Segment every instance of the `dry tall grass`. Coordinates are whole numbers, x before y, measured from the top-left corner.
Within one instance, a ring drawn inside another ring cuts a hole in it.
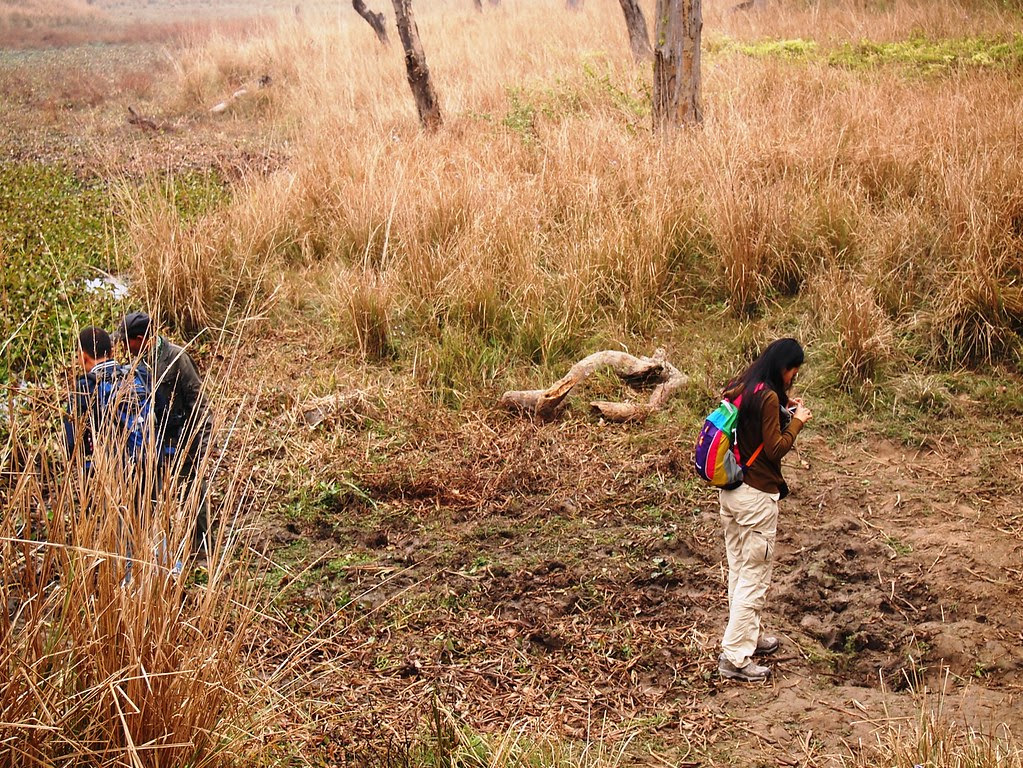
[[[3,0],[0,4],[0,24],[19,25],[28,26],[36,23],[57,24],[80,22],[84,19],[96,19],[101,15],[101,11],[82,0]]]
[[[1023,764],[1023,755],[1013,734],[1003,726],[993,733],[980,731],[946,712],[946,698],[951,695],[944,691],[930,692],[925,690],[917,695],[917,715],[913,718],[891,718],[877,733],[877,742],[843,763],[859,768],[873,768],[879,766],[898,768],[914,768],[918,766],[941,766],[945,768],[988,768],[992,766],[1003,768],[1020,768]]]
[[[818,327],[825,335],[833,331],[834,358],[837,363],[837,377],[839,385],[846,390],[868,388],[874,383],[884,364],[889,358],[894,335],[890,320],[879,305],[873,290],[863,284],[859,278],[835,269],[821,273],[815,280],[811,288],[811,300]]]
[[[99,434],[91,473],[85,470],[81,454],[67,462],[53,444],[59,397],[54,389],[32,401],[16,398],[5,403],[0,462],[0,599],[5,607],[0,619],[0,760],[7,766],[222,766],[251,751],[245,728],[255,725],[246,649],[254,622],[258,580],[247,578],[246,550],[241,544],[238,512],[251,502],[247,480],[239,475],[218,478],[220,533],[215,537],[204,581],[194,584],[189,571],[177,578],[170,572],[176,560],[188,560],[188,544],[200,497],[199,485],[169,480],[154,491],[142,482],[143,472],[126,466],[120,447],[110,434]],[[209,457],[201,471],[229,474]]]
[[[448,124],[438,136],[419,134],[398,51],[381,48],[366,25],[351,15],[308,26],[291,23],[242,43],[212,39],[179,59],[180,108],[203,108],[234,85],[272,73],[276,85],[257,118],[290,136],[293,160],[285,172],[241,184],[232,202],[192,230],[170,224],[174,239],[148,233],[168,230],[160,208],[138,208],[133,231],[153,275],[204,251],[190,284],[215,285],[226,263],[234,275],[253,264],[286,274],[292,266],[316,263],[345,272],[354,292],[374,298],[374,311],[412,359],[441,361],[455,345],[470,368],[491,350],[500,359],[542,360],[575,353],[597,335],[614,340],[656,332],[699,296],[726,299],[738,313],[760,312],[821,274],[855,274],[876,296],[889,324],[917,329],[918,346],[943,365],[1012,357],[1019,352],[1023,165],[1018,126],[1023,120],[1018,73],[988,66],[924,76],[900,67],[840,68],[824,61],[717,55],[705,69],[706,127],[667,145],[649,133],[649,71],[632,65],[623,23],[614,4],[590,4],[578,15],[528,1],[479,14],[467,3],[423,6],[419,23]],[[895,41],[915,35],[1013,37],[1016,17],[997,3],[943,4],[900,1],[879,6],[845,3],[781,5],[763,13],[726,14],[725,3],[710,6],[704,32],[751,40],[803,36],[825,45],[866,38]],[[335,303],[355,339],[364,339],[349,293],[333,291],[322,300]]]
[[[103,12],[81,0],[0,0],[0,45],[7,47],[22,47],[27,44],[51,45],[68,40],[81,40],[81,29],[93,28],[106,18]]]

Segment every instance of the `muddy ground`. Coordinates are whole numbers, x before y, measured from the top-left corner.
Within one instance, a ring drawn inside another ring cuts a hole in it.
[[[726,619],[725,562],[714,492],[697,481],[688,464],[697,425],[686,392],[672,408],[643,425],[607,425],[588,416],[583,398],[560,424],[536,425],[496,409],[497,392],[482,395],[458,412],[438,406],[403,382],[378,375],[378,387],[344,377],[331,352],[291,332],[278,339],[282,354],[262,364],[262,452],[258,470],[299,493],[265,521],[260,545],[277,563],[280,580],[279,620],[304,637],[319,638],[308,678],[299,685],[327,725],[310,749],[358,761],[382,759],[424,727],[436,704],[470,732],[505,733],[514,727],[565,738],[629,742],[630,759],[661,764],[828,765],[865,751],[891,728],[911,728],[922,710],[987,734],[1020,727],[1018,697],[1023,690],[1023,616],[1018,606],[1023,577],[1023,439],[1008,425],[1020,416],[1015,400],[999,400],[1010,421],[990,420],[991,408],[963,396],[947,413],[895,435],[883,411],[844,421],[828,410],[805,430],[783,466],[794,493],[782,503],[775,576],[765,623],[783,642],[770,683],[754,687],[720,680],[716,674],[718,643]],[[381,405],[371,419],[343,418],[310,428],[298,420],[303,395],[333,367],[338,387],[360,387]],[[294,647],[286,640],[266,647],[267,658],[286,658]]]
[[[381,725],[398,733],[423,721],[435,695],[460,722],[476,730],[501,732],[514,724],[575,738],[633,739],[633,748],[669,762],[827,764],[917,711],[921,698],[940,703],[946,716],[988,732],[1001,724],[1016,729],[1021,682],[1020,464],[1023,445],[1003,446],[998,461],[1016,472],[1014,482],[994,481],[980,451],[967,448],[949,434],[915,448],[871,435],[870,425],[851,424],[829,435],[809,427],[785,465],[794,493],[782,505],[776,572],[767,613],[768,628],[783,639],[770,684],[746,687],[716,677],[717,644],[726,618],[723,551],[714,496],[691,480],[684,442],[670,416],[645,428],[604,425],[581,416],[558,425],[536,426],[490,411],[448,419],[440,415],[418,438],[407,435],[398,448],[363,427],[341,426],[333,437],[372,462],[357,462],[347,450],[314,459],[322,493],[310,506],[290,508],[268,544],[278,552],[311,540],[308,555],[321,554],[324,564],[300,577],[286,609],[323,617],[341,593],[350,602],[331,625],[332,650],[321,660],[325,698],[365,715],[325,738],[353,754],[378,748]]]

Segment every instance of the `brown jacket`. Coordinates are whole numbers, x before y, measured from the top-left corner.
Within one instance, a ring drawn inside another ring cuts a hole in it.
[[[781,471],[781,459],[792,448],[803,423],[792,417],[785,430],[781,430],[781,417],[778,396],[773,390],[765,389],[756,395],[752,406],[754,415],[759,409],[760,419],[751,418],[748,423],[739,422],[738,439],[741,459],[745,464],[763,442],[763,448],[754,461],[744,472],[744,482],[752,487],[767,493],[780,493],[784,483]]]

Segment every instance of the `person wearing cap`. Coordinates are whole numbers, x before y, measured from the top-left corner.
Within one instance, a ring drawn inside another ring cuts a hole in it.
[[[113,338],[125,344],[133,356],[141,358],[140,363],[149,367],[153,390],[153,412],[163,471],[172,471],[188,488],[199,482],[200,497],[193,537],[193,551],[200,554],[206,550],[208,525],[208,494],[203,469],[204,459],[209,447],[211,428],[211,415],[202,391],[202,383],[195,365],[186,350],[156,333],[150,316],[142,312],[133,312],[126,315],[118,325]]]

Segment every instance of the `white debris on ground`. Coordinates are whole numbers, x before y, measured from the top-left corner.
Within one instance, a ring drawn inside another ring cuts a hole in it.
[[[129,287],[125,280],[117,276],[106,274],[98,277],[85,280],[84,286],[87,292],[91,294],[102,294],[107,296],[112,299],[119,300],[127,297],[131,294]]]

